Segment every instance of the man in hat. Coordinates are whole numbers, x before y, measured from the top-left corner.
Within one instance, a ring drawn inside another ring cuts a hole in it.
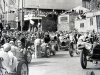
[[[11,46],[7,43],[6,45],[5,43],[0,51],[0,58],[3,58],[3,60],[1,64],[0,65],[2,64],[2,66],[0,66],[1,67],[2,67],[8,71],[6,72],[10,72],[10,65],[9,61],[10,63],[10,58],[8,52],[9,51],[11,50]]]
[[[5,43],[2,47],[2,48],[0,52],[0,57],[4,59],[3,60],[1,64],[3,65],[1,66],[0,67],[4,67],[2,68],[7,69],[5,70],[9,73],[13,72],[16,67],[17,64],[13,64],[16,63],[17,63],[17,59],[15,58],[13,54],[10,50],[11,50],[11,47],[9,43]],[[12,61],[13,61],[13,62],[12,63]]]

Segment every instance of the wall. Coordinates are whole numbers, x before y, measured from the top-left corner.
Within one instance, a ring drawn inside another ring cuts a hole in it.
[[[58,31],[69,31],[69,15],[61,15],[58,17],[58,26],[57,26]],[[61,21],[61,18],[62,18],[62,21]],[[64,19],[64,18],[66,18]],[[63,18],[62,18],[63,17]],[[65,20],[66,19],[66,20]]]
[[[80,32],[85,32],[95,30],[97,32],[96,17],[93,17],[93,25],[90,25],[90,18],[86,18],[86,20],[79,20],[75,21],[75,28]],[[84,28],[80,28],[80,23],[84,23]]]
[[[83,0],[82,2],[82,6],[86,8],[90,9],[90,1],[88,0]]]

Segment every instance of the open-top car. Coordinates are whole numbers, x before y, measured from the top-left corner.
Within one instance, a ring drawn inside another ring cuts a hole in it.
[[[69,41],[67,37],[63,36],[61,36],[60,39],[60,46],[59,44],[60,49],[69,50]]]
[[[85,69],[86,69],[87,65],[87,63],[88,61],[93,62],[95,62],[97,64],[99,60],[100,62],[100,44],[96,42],[92,45],[92,44],[85,42],[83,43],[78,45],[78,49],[81,50],[81,58],[80,59],[82,68]]]

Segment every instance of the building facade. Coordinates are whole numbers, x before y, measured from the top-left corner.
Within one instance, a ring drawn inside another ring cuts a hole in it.
[[[57,26],[58,31],[71,31],[75,29],[75,20],[77,16],[77,13],[64,13],[58,16],[58,28]]]
[[[93,12],[89,12],[86,14],[86,18],[84,19],[77,19],[75,22],[75,28],[80,32],[86,32],[95,30],[96,32],[100,32],[100,11],[97,11]]]
[[[90,9],[90,0],[82,0],[82,6],[86,8]]]

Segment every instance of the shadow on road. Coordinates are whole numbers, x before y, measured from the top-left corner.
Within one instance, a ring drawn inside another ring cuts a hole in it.
[[[42,65],[47,63],[51,63],[52,62],[44,61],[39,61],[35,62],[31,62],[30,65]]]
[[[88,68],[85,70],[100,70],[100,68]]]
[[[55,56],[51,56],[51,58],[66,58],[67,56],[70,57],[66,54],[56,54]]]
[[[70,56],[68,52],[65,53],[61,54],[57,54],[54,56],[50,56],[53,58],[75,58],[76,56],[76,58],[80,56],[81,55],[76,55],[75,53],[73,57]]]

